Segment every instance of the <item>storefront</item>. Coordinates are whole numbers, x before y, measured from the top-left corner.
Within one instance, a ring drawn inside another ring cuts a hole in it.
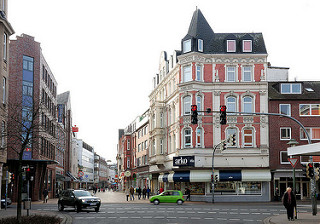
[[[214,174],[217,180],[215,187],[215,201],[220,202],[263,201],[270,201],[270,188],[271,174],[269,170],[216,170]],[[211,170],[189,170],[191,171],[180,172],[160,173],[159,178],[158,176],[159,188],[163,186],[165,190],[174,189],[180,190],[184,193],[187,188],[189,188],[191,192],[191,200],[196,201],[211,201],[212,199]]]

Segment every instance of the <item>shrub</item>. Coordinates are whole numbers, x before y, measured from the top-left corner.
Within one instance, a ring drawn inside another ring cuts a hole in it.
[[[62,219],[56,216],[38,215],[33,215],[29,216],[22,216],[22,223],[25,224],[44,224],[42,223],[49,224],[60,224],[62,220]],[[6,217],[8,218],[4,218],[0,219],[0,224],[18,224],[17,218],[15,217]]]

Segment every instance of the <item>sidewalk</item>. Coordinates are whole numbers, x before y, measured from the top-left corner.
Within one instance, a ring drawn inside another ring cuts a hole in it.
[[[264,220],[264,224],[304,224],[315,224],[315,223],[319,224],[320,222],[320,215],[318,211],[318,214],[315,216],[312,215],[312,213],[298,213],[298,219],[293,221],[288,221],[287,216],[287,214],[278,215],[278,216],[269,217]]]
[[[70,215],[56,212],[44,211],[30,210],[29,213],[31,215],[41,215],[56,216],[60,217],[62,220],[61,224],[72,224],[72,218]],[[0,210],[0,219],[13,216],[16,217],[17,213],[17,212],[16,208],[9,207],[7,210],[3,209]],[[22,208],[22,216],[26,216],[27,214],[27,210],[23,210]]]

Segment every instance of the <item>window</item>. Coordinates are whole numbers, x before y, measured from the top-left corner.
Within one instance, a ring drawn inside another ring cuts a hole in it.
[[[203,52],[203,40],[202,39],[198,39],[198,51]]]
[[[243,74],[242,81],[247,82],[251,82],[253,80],[252,77],[252,66],[243,66],[242,73],[243,71]]]
[[[168,153],[171,153],[171,136],[169,136],[168,143]]]
[[[227,128],[226,131],[226,138],[228,138],[230,136],[235,134],[236,138],[235,136],[236,142],[238,138],[237,132],[237,129],[235,128]],[[232,145],[229,143],[226,145],[229,147],[237,147],[237,142],[236,145]]]
[[[7,78],[3,77],[3,104],[6,104],[6,79]]]
[[[197,81],[201,81],[202,79],[202,66],[200,65],[196,65],[196,79]]]
[[[184,110],[184,115],[190,115],[191,111],[191,96],[187,96],[183,98]]]
[[[252,97],[248,96],[245,96],[243,99],[243,112],[248,112],[252,113],[253,111],[253,101]]]
[[[253,147],[253,129],[251,128],[247,128],[243,130],[243,136],[244,147]]]
[[[196,100],[197,110],[200,111],[202,110],[202,97],[198,95],[196,98]]]
[[[190,52],[191,50],[191,39],[188,40],[184,41],[183,42],[183,53]]]
[[[162,156],[163,152],[163,139],[160,139],[160,153]]]
[[[147,139],[144,144],[145,148],[146,150],[147,148]]]
[[[138,144],[138,152],[142,151],[141,150],[141,144]]]
[[[127,169],[130,168],[130,160],[131,159],[127,158]]]
[[[193,81],[192,80],[191,67],[189,64],[188,66],[184,66],[183,69],[183,82]]]
[[[191,146],[191,130],[190,128],[186,128],[184,131],[184,148],[190,148]]]
[[[152,151],[152,155],[155,155],[156,145],[155,139],[153,140]]]
[[[160,127],[163,128],[164,124],[164,120],[163,113],[160,113]]]
[[[3,38],[4,38],[3,41],[3,59],[6,60],[7,60],[7,35],[5,32]]]
[[[156,127],[156,118],[154,113],[152,116],[152,128],[155,129]]]
[[[202,128],[197,128],[196,133],[196,147],[202,147]]]
[[[284,114],[290,116],[291,116],[291,105],[289,104],[280,104],[279,107],[279,112],[280,114]]]
[[[289,163],[288,158],[287,151],[280,151],[280,160],[281,164],[289,164],[290,162]]]
[[[320,127],[314,127],[310,128],[306,128],[307,131],[311,140],[320,140]],[[304,131],[302,130],[304,129],[300,129],[300,139],[303,140],[307,140],[307,137]]]
[[[173,143],[173,151],[177,150],[176,149],[176,135],[174,133],[173,140],[174,138]]]
[[[234,66],[227,66],[226,73],[226,81],[229,82],[235,82],[236,80],[236,67]]]
[[[284,127],[286,128],[280,128],[280,140],[290,140],[291,138],[291,128]]]
[[[252,52],[252,41],[250,40],[243,40],[243,52]]]
[[[227,106],[226,104],[227,108],[227,111],[232,112],[236,112],[236,98],[232,96],[228,97],[227,98]]]
[[[127,143],[127,150],[130,150],[130,140],[128,138]]]
[[[1,128],[1,148],[4,148],[5,144],[5,123],[6,122],[2,121]]]
[[[168,111],[168,125],[171,125],[171,107]]]
[[[281,86],[281,94],[301,94],[301,83],[282,83]]]
[[[319,116],[320,114],[320,104],[300,104],[299,107],[299,112],[300,116]]]
[[[236,41],[234,40],[227,40],[227,52],[236,52]]]

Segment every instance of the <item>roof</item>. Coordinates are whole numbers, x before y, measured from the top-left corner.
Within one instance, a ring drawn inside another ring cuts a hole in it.
[[[58,95],[57,96],[57,103],[60,104],[67,104],[70,96],[70,91],[68,91],[63,93],[62,93]]]
[[[269,82],[268,85],[268,91],[269,99],[272,100],[320,100],[320,81],[303,81],[299,82]],[[301,83],[302,87],[302,94],[281,94],[281,83]],[[312,90],[314,91],[309,91]]]
[[[193,39],[193,45],[196,46],[196,39],[203,39],[203,53],[208,54],[267,54],[267,53],[262,33],[215,33],[210,26],[200,10],[201,9],[196,9],[193,15],[188,31],[187,35],[182,39],[182,42],[189,39]],[[242,40],[252,40],[252,52],[242,52]],[[227,52],[226,45],[227,40],[236,40],[236,52]],[[196,48],[196,47],[192,47],[193,52]]]

